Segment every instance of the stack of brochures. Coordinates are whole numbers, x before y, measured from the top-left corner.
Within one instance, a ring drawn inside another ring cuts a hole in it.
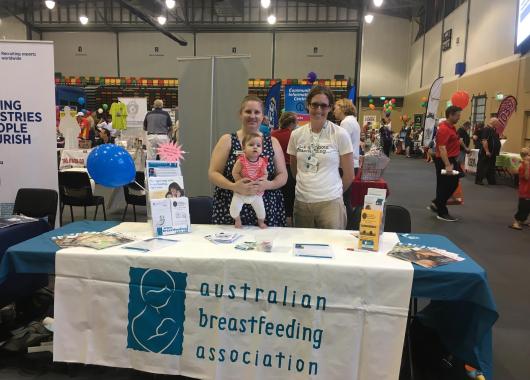
[[[379,248],[380,236],[383,232],[384,220],[384,210],[386,195],[386,189],[369,188],[367,194],[364,199],[364,203],[359,227],[359,244],[358,248],[364,250],[378,251]]]
[[[412,244],[397,243],[394,247],[388,254],[389,256],[414,263],[426,268],[433,268],[435,267],[465,260],[464,258],[455,253],[450,252],[443,249]]]
[[[61,248],[78,247],[82,247],[91,248],[99,250],[115,246],[133,242],[134,240],[116,233],[104,232],[81,232],[83,233],[78,233],[52,237],[51,240]]]

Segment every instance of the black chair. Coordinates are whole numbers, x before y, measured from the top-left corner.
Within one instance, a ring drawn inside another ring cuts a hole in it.
[[[392,205],[386,205],[385,210],[385,217],[384,232],[411,233],[411,217],[409,211],[400,206]],[[348,215],[347,230],[359,230],[359,227],[361,218],[362,206],[359,206],[354,209],[352,214]]]
[[[141,186],[145,187],[145,173],[137,170],[135,178],[135,182],[132,182],[127,185],[123,187],[126,204],[122,217],[122,221],[124,222],[129,203],[133,206],[134,222],[137,222],[136,206],[146,206],[146,195],[144,190]]]
[[[361,217],[362,206],[358,206],[352,210],[352,212],[347,214],[347,225],[346,229],[349,230],[353,230],[358,231],[360,223]]]
[[[406,233],[411,233],[411,216],[408,210],[403,207],[395,205],[386,205],[385,210],[385,217],[384,230],[385,232]]]
[[[55,225],[58,201],[58,195],[56,191],[49,189],[27,188],[22,188],[18,190],[13,211],[14,214],[22,214],[29,217],[40,218],[47,217],[47,221],[53,229]]]
[[[212,224],[213,203],[213,199],[208,196],[189,197],[189,205],[191,224]]]
[[[71,220],[74,221],[73,206],[78,207],[84,207],[84,217],[86,220],[87,214],[86,206],[94,206],[96,207],[93,220],[96,220],[99,205],[101,205],[103,209],[104,220],[107,220],[104,200],[103,196],[93,196],[90,180],[88,173],[82,172],[59,172],[59,188],[61,208],[60,211],[60,220],[62,226],[62,214],[66,205],[70,206]]]

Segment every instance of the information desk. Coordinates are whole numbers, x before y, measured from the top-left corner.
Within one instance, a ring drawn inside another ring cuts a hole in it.
[[[432,303],[417,316],[423,321],[436,330],[449,351],[466,362],[484,371],[488,379],[492,378],[492,340],[491,329],[498,316],[485,271],[467,255],[446,238],[438,235],[414,235],[404,234],[398,236],[401,241],[418,243],[442,248],[465,257],[465,261],[431,269],[427,269],[414,265],[413,282],[410,296],[430,299]],[[2,262],[0,267],[24,273],[54,273],[55,254],[58,249],[48,235],[59,235],[71,232],[90,231],[99,231],[115,226],[116,222],[92,222],[85,221],[73,223],[10,248],[4,258],[8,263]],[[214,245],[205,240],[202,244],[203,250],[210,253],[227,250],[227,247]],[[271,269],[261,266],[257,271],[255,267],[250,273],[272,274],[284,266],[278,265]],[[201,269],[206,277],[210,271],[219,271],[218,267],[207,261]],[[237,251],[236,256],[244,261],[251,256],[256,256],[256,252]],[[353,257],[375,257],[376,255],[348,251],[342,253]],[[138,259],[157,256],[150,253],[140,255]],[[289,273],[287,277],[300,278],[299,273]],[[188,239],[191,235],[178,235],[176,239]],[[97,253],[91,252],[91,258],[99,258],[101,252]],[[142,224],[123,223],[123,228]],[[144,233],[137,236],[147,236],[151,233],[143,227]],[[247,270],[236,276],[242,278],[248,275]],[[319,230],[317,235],[313,232],[311,236],[320,236],[324,230]],[[312,279],[312,283],[320,276],[317,272]],[[322,269],[322,260],[317,267]],[[197,226],[193,226],[193,230],[197,232]],[[341,234],[347,231],[336,231]],[[92,263],[100,263],[93,259]]]
[[[383,254],[357,253],[346,250],[357,242],[349,231],[321,230],[316,237],[314,230],[281,228],[243,230],[242,242],[274,238],[273,252],[243,251],[235,249],[233,244],[213,244],[204,237],[221,231],[236,232],[232,226],[193,225],[193,233],[174,237],[179,240],[174,246],[148,253],[115,248],[98,251],[76,247],[59,251],[56,256],[54,360],[130,368],[165,374],[179,374],[201,379],[342,379],[396,379],[399,375],[413,272],[411,264],[393,259]],[[332,244],[335,257],[331,259],[293,256],[294,243]],[[151,228],[147,224],[124,223],[112,230],[137,238],[151,237]],[[399,239],[390,233],[383,243],[390,249]]]

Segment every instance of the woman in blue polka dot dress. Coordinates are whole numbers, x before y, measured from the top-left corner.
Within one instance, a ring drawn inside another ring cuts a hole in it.
[[[257,96],[249,95],[242,100],[240,111],[241,127],[236,133],[222,135],[212,153],[208,175],[210,180],[215,186],[212,220],[214,224],[234,224],[234,220],[230,215],[229,210],[233,192],[243,195],[255,195],[264,191],[263,199],[266,212],[265,223],[269,226],[286,226],[286,217],[283,196],[280,188],[287,182],[287,171],[282,150],[278,140],[269,136],[263,136],[263,151],[261,156],[269,158],[267,168],[268,176],[267,180],[257,181],[251,181],[243,178],[235,182],[231,173],[238,156],[242,151],[241,141],[247,133],[258,132],[263,118],[263,103]],[[251,205],[244,205],[240,214],[243,225],[257,225],[257,217]]]

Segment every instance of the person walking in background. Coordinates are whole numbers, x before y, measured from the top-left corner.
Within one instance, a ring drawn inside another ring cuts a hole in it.
[[[519,178],[519,197],[517,214],[515,214],[513,224],[508,227],[521,231],[523,226],[528,226],[527,220],[530,213],[530,148],[523,148],[520,153],[522,160],[521,164],[518,170]]]
[[[383,117],[381,121],[381,126],[379,130],[381,145],[384,153],[388,158],[390,155],[390,153],[392,145],[392,136],[390,120],[388,117]]]
[[[499,137],[496,131],[496,128],[500,123],[497,118],[491,118],[482,132],[481,139],[481,146],[479,151],[475,184],[483,185],[483,179],[486,178],[489,185],[496,185],[495,172],[496,158],[500,152],[501,145]]]
[[[468,120],[458,129],[457,133],[460,140],[460,153],[458,157],[458,161],[462,169],[461,170],[462,172],[464,167],[466,154],[468,154],[472,151],[469,148],[470,141],[471,139],[469,135],[471,124]]]
[[[484,128],[484,123],[480,122],[479,122],[475,124],[472,137],[473,142],[474,146],[474,149],[480,149],[481,145],[481,139]]]
[[[144,130],[147,131],[147,160],[155,160],[157,156],[157,148],[164,143],[169,143],[170,139],[169,134],[172,126],[172,122],[169,113],[163,110],[163,101],[160,99],[156,99],[153,105],[154,109],[146,114],[144,121]]]
[[[410,151],[413,145],[412,134],[413,133],[411,124],[409,124],[405,129],[405,153],[407,158],[410,158]]]
[[[431,211],[437,213],[437,219],[450,222],[459,220],[449,214],[447,207],[447,202],[458,187],[459,175],[453,175],[453,170],[459,171],[460,169],[457,159],[460,152],[460,143],[455,126],[459,121],[462,109],[455,106],[451,106],[446,109],[445,113],[446,119],[438,124],[436,136],[436,155],[435,159],[436,181],[436,197],[428,208]],[[446,171],[442,175],[442,170]]]
[[[290,169],[290,161],[289,156],[287,153],[287,148],[292,131],[296,128],[297,122],[297,117],[295,113],[291,112],[283,112],[280,117],[279,122],[279,129],[273,130],[271,136],[277,139],[281,147],[284,154],[287,170],[288,177],[287,182],[281,189],[284,197],[284,201],[287,220],[287,225],[292,226],[293,209],[295,197],[295,189],[296,181]]]

